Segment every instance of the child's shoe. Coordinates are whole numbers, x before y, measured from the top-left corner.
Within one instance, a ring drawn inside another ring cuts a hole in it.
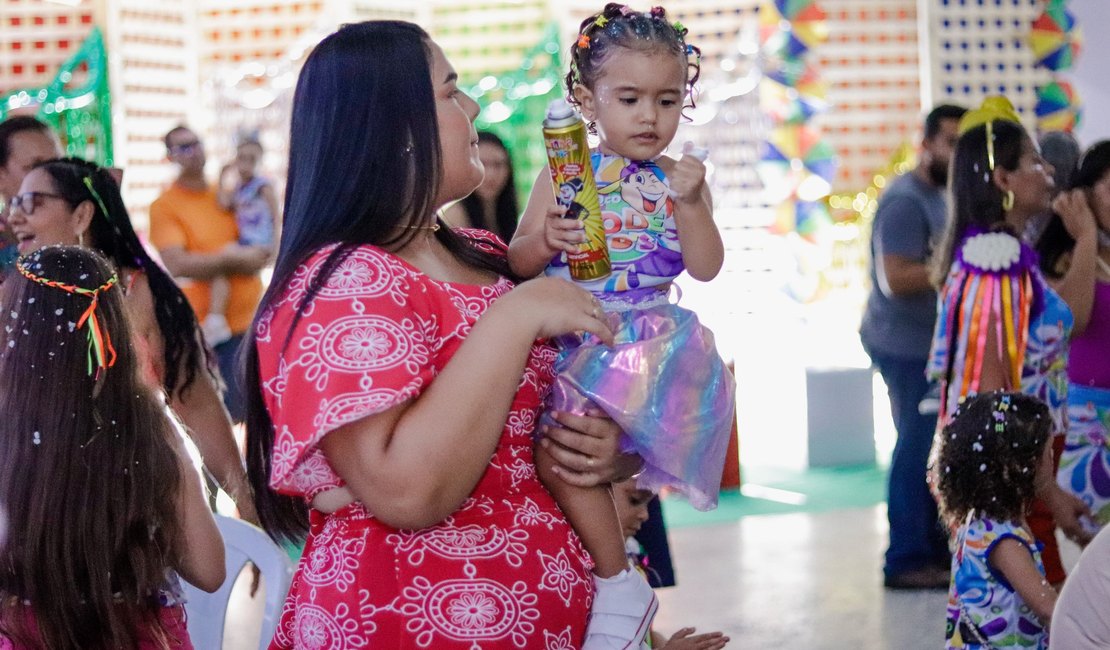
[[[223,314],[208,314],[201,325],[202,332],[207,343],[213,347],[230,339],[232,335],[228,322]]]
[[[645,642],[650,630],[650,626],[658,608],[658,602],[654,592],[642,574],[630,568],[611,578],[601,578],[594,576],[595,594],[582,650],[638,650],[648,647]]]

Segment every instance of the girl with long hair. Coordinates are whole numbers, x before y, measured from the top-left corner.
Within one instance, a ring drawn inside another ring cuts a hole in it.
[[[995,390],[1014,390],[1035,396],[1048,405],[1053,421],[1053,432],[1061,443],[1065,427],[1067,345],[1076,318],[1066,299],[1078,276],[1093,269],[1094,223],[1082,218],[1068,221],[1068,227],[1084,245],[1076,264],[1055,288],[1047,282],[1036,264],[1036,252],[1019,238],[1031,218],[1048,211],[1053,195],[1052,167],[1041,158],[1034,142],[1022,126],[1015,110],[1005,98],[993,97],[961,118],[950,178],[950,217],[943,245],[937,251],[941,287],[936,330],[927,371],[942,386],[940,424],[946,424],[959,404],[970,395]],[[1043,482],[1029,522],[1035,536],[1046,546],[1043,555],[1049,581],[1055,584],[1065,579],[1054,534],[1056,523],[1069,535],[1078,539],[1086,536],[1078,519],[1087,509],[1079,500],[1061,490],[1054,482]]]
[[[191,648],[174,572],[200,588],[214,592],[224,580],[223,543],[181,439],[152,389],[142,379],[119,277],[99,255],[81,248],[50,246],[25,256],[0,288],[5,325],[0,335],[0,509],[6,513],[9,534],[0,547],[0,648],[43,649]]]
[[[153,260],[135,233],[117,183],[108,170],[81,159],[71,158],[40,162],[26,177],[18,195],[11,201],[10,227],[23,255],[49,244],[82,245],[103,254],[118,271],[140,352],[143,375],[154,387],[160,387],[168,404],[196,444],[207,467],[220,486],[234,499],[245,519],[257,522],[241,456],[232,434],[231,421],[219,395],[220,383],[212,353],[205,346],[197,320],[182,291],[159,263]]]
[[[248,468],[263,525],[275,537],[309,537],[271,648],[354,647],[514,648],[581,644],[592,593],[588,558],[555,502],[536,477],[531,448],[542,395],[552,380],[554,349],[543,340],[579,329],[612,340],[595,299],[566,280],[542,279],[516,285],[506,266],[504,244],[484,231],[447,229],[436,217],[437,209],[472,192],[483,177],[474,123],[479,106],[457,87],[457,75],[437,44],[418,26],[405,22],[379,21],[344,25],[317,45],[301,70],[293,102],[285,218],[273,279],[262,300],[247,348]],[[637,460],[616,455],[618,430],[605,418],[560,414],[545,436],[561,447],[558,471],[566,480],[594,484],[633,474]]]

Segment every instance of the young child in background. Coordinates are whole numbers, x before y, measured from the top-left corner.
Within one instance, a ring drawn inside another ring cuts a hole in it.
[[[950,423],[943,429],[936,466],[941,510],[952,526],[958,526],[952,565],[952,583],[949,594],[946,649],[1046,649],[1049,629],[1057,594],[1045,578],[1038,545],[1026,520],[1038,482],[1054,480],[1052,450],[1049,444],[1053,422],[1047,407],[1038,399],[1021,393],[991,392],[971,397],[959,407]]]
[[[709,332],[692,313],[669,302],[671,282],[684,270],[699,281],[713,280],[723,264],[723,243],[714,222],[704,163],[689,154],[677,160],[661,155],[675,135],[687,99],[698,75],[698,50],[685,42],[686,28],[668,22],[663,8],[641,13],[613,2],[584,22],[571,52],[571,69],[566,79],[568,95],[599,137],[599,146],[592,154],[612,267],[611,276],[580,284],[595,294],[595,316],[605,315],[617,338],[612,348],[590,337],[561,341],[565,349],[555,367],[559,373],[548,401],[549,412],[583,412],[596,405],[623,428],[623,450],[637,452],[646,462],[638,486],[654,491],[666,486],[683,494],[700,510],[715,507],[734,409],[734,384]],[[538,472],[595,561],[595,597],[584,649],[634,647],[646,636],[656,605],[654,593],[640,574],[629,568],[612,498],[605,487],[581,488],[572,485],[553,472],[553,456],[564,452],[542,437],[536,455]],[[565,256],[585,240],[581,221],[564,218],[565,209],[557,206],[547,169],[540,173],[509,251],[510,266],[522,278],[545,273],[570,278]]]
[[[257,246],[272,250],[276,244],[275,228],[278,212],[276,193],[270,181],[256,173],[263,154],[263,147],[255,134],[240,136],[234,161],[224,166],[220,173],[218,198],[223,208],[234,211],[239,234],[239,244],[245,246]],[[231,288],[226,276],[219,276],[211,280],[211,295],[208,313],[202,324],[202,328],[209,345],[214,346],[231,338],[232,334],[226,318],[226,312]]]
[[[644,556],[642,548],[634,537],[645,522],[649,519],[648,506],[654,495],[651,491],[638,488],[635,478],[613,484],[613,496],[617,512],[626,541],[626,552],[630,564],[643,572],[651,572],[650,559]],[[668,639],[654,630],[650,632],[651,648],[658,650],[718,650],[725,647],[730,639],[720,632],[695,634],[696,630],[692,627],[685,627],[678,631]]]
[[[0,550],[0,649],[87,648],[190,649],[183,604],[175,573],[202,589],[215,592],[225,578],[223,542],[207,503],[197,473],[160,400],[141,379],[119,279],[100,256],[83,248],[50,246],[23,257],[0,288],[0,300],[7,323],[0,335],[0,505],[7,518],[7,537]]]

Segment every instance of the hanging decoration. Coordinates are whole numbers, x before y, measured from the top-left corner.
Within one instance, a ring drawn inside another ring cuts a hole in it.
[[[512,155],[518,194],[527,197],[533,181],[547,160],[540,131],[548,102],[563,94],[559,33],[558,24],[552,23],[546,27],[539,43],[526,52],[519,69],[497,75],[486,75],[465,91],[480,104],[481,111],[476,122],[477,129],[493,131],[504,141]]]
[[[60,67],[58,74],[49,84],[40,88],[16,90],[0,96],[0,121],[13,113],[26,114],[35,111],[35,116],[50,125],[61,139],[66,155],[80,157],[105,166],[113,166],[113,147],[111,113],[111,97],[108,79],[108,63],[101,31],[95,26],[78,51]]]
[[[825,198],[831,190],[837,164],[833,148],[822,140],[818,131],[808,124],[812,117],[826,109],[826,89],[815,68],[803,58],[828,36],[826,16],[815,0],[772,0],[760,6],[760,64],[764,77],[760,89],[761,106],[772,121],[772,129],[763,147],[757,169],[769,201],[777,205],[773,230],[780,233],[794,232],[815,242],[831,222]]]
[[[1067,0],[1047,0],[1043,12],[1033,21],[1029,41],[1036,65],[1048,69],[1053,81],[1036,89],[1037,101],[1035,108],[1038,130],[1043,131],[1062,131],[1071,132],[1079,124],[1081,117],[1081,102],[1073,87],[1065,81],[1060,73],[1072,68],[1081,48],[1082,35],[1074,17],[1066,8]]]

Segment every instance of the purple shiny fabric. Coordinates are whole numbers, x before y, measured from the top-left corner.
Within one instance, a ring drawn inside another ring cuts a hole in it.
[[[583,413],[592,403],[607,413],[623,429],[622,449],[639,453],[647,464],[637,483],[640,488],[657,491],[666,486],[684,495],[699,510],[715,509],[734,416],[735,404],[735,382],[716,349],[713,334],[700,323],[693,312],[670,303],[606,313],[617,337],[614,347],[609,347],[589,336],[585,340],[562,338],[564,349],[556,363],[557,377],[547,402],[550,410]]]

